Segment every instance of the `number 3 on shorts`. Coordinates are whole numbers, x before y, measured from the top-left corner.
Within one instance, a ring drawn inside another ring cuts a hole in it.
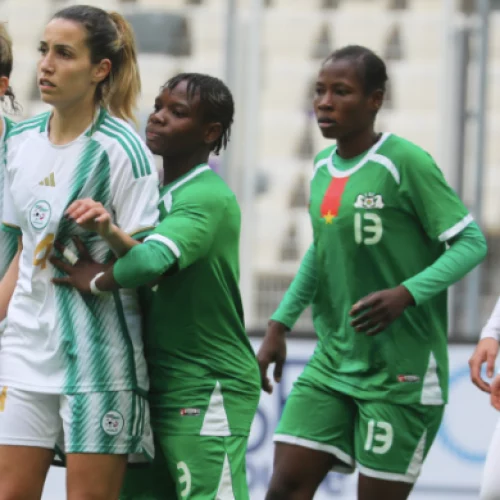
[[[382,421],[378,422],[371,418],[368,423],[367,435],[364,448],[365,451],[370,451],[376,454],[384,454],[388,452],[392,445],[394,435],[392,425],[387,422]]]

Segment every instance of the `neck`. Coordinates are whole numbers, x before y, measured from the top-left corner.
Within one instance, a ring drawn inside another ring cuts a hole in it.
[[[361,154],[370,148],[374,144],[378,141],[379,135],[374,133],[373,126],[364,131],[355,135],[342,138],[337,140],[337,152],[340,157],[347,159],[355,157]]]
[[[95,116],[95,104],[91,101],[85,100],[64,108],[54,108],[50,121],[49,132],[49,138],[52,143],[58,145],[64,145],[74,140],[78,137],[88,128]]]
[[[209,154],[206,150],[202,152],[195,152],[186,156],[172,157],[163,157],[163,169],[164,173],[163,184],[167,185],[181,177],[198,165],[208,163]]]

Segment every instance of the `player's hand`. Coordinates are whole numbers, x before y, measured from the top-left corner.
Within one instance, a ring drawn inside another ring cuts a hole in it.
[[[492,406],[496,409],[500,411],[500,375],[496,375],[492,382],[491,387],[490,401]]]
[[[379,291],[368,295],[357,302],[351,309],[350,316],[355,318],[350,322],[357,332],[364,333],[368,335],[375,335],[379,333],[389,326],[393,321],[401,315],[406,308],[414,303],[414,299],[406,287],[401,285],[394,288]]]
[[[270,364],[275,363],[273,376],[276,383],[280,383],[284,364],[286,360],[286,333],[287,329],[285,325],[276,321],[269,321],[265,337],[257,355],[258,364],[260,369],[262,389],[267,393],[271,394],[273,390],[273,386],[267,374],[267,371]]]
[[[79,255],[78,260],[73,264],[69,264],[63,260],[53,256],[48,259],[55,267],[66,274],[67,276],[59,278],[53,278],[52,282],[57,285],[62,285],[72,287],[83,293],[91,293],[90,284],[95,275],[108,269],[110,265],[101,264],[93,260],[90,254],[79,238],[75,237],[73,239]],[[61,243],[55,241],[54,245],[61,254],[64,254],[65,248]]]
[[[85,198],[72,203],[65,212],[66,217],[73,220],[77,224],[85,230],[98,233],[101,237],[106,238],[112,233],[115,227],[112,221],[112,216],[104,207],[100,202],[97,202],[90,198]]]
[[[485,338],[480,340],[474,352],[469,361],[470,375],[472,381],[479,389],[490,394],[491,390],[490,384],[483,380],[481,373],[482,365],[486,362],[486,373],[489,378],[493,377],[495,369],[495,362],[499,348],[499,342],[493,338]]]

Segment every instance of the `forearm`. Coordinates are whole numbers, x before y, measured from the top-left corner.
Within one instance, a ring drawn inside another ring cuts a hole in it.
[[[450,248],[446,251],[431,265],[415,276],[404,282],[403,285],[407,288],[414,298],[417,306],[421,304],[445,290],[461,279],[484,259],[487,251],[487,247],[485,239],[477,225],[474,223],[470,225],[451,242]]]
[[[291,330],[302,313],[311,302],[315,292],[317,284],[317,272],[314,245],[311,245],[303,258],[297,274],[291,284],[277,309],[272,316],[271,320],[279,322],[283,324]]]
[[[159,278],[171,267],[177,262],[176,257],[169,248],[155,241],[152,241],[136,245],[123,257],[118,260],[111,269],[108,270],[96,280],[96,286],[101,291],[112,291],[121,288],[134,288],[151,283]]]
[[[493,311],[486,324],[482,330],[480,338],[482,339],[487,338],[492,338],[498,341],[500,340],[500,297],[497,301]]]
[[[18,250],[4,276],[0,282],[0,321],[6,317],[9,304],[16,285],[19,273],[19,262],[22,249],[22,245],[19,241]]]
[[[113,224],[109,233],[104,238],[110,248],[117,257],[122,257],[127,254],[129,250],[140,243],[118,227],[114,224]]]

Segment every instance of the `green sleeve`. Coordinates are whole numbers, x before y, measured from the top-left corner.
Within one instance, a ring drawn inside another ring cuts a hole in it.
[[[155,240],[150,240],[135,246],[130,249],[125,256],[117,260],[113,267],[113,276],[116,282],[123,288],[135,288],[150,283],[160,277],[171,267],[177,262],[175,255],[169,247]]]
[[[292,282],[278,308],[270,319],[284,324],[287,328],[292,329],[294,325],[302,313],[311,302],[316,291],[317,279],[317,272],[315,256],[315,249],[313,243],[309,248],[302,260],[300,267],[297,274]]]
[[[485,238],[476,223],[472,222],[449,242],[450,246],[434,263],[415,276],[407,280],[403,284],[409,291],[414,298],[416,305],[420,305],[449,287],[462,278],[485,258],[487,251],[487,246]]]
[[[422,225],[425,232],[432,240],[444,242],[448,241],[459,233],[472,221],[472,217],[454,190],[450,187],[441,171],[430,155],[416,146],[414,147],[408,149],[403,162],[401,174],[401,192],[411,210],[416,216]]]
[[[153,233],[145,240],[157,240],[171,249],[178,260],[179,269],[183,269],[205,256],[211,247],[217,232],[217,228],[224,216],[229,199],[228,197],[220,196],[207,190],[203,190],[195,195],[174,202],[171,211],[155,229]]]

